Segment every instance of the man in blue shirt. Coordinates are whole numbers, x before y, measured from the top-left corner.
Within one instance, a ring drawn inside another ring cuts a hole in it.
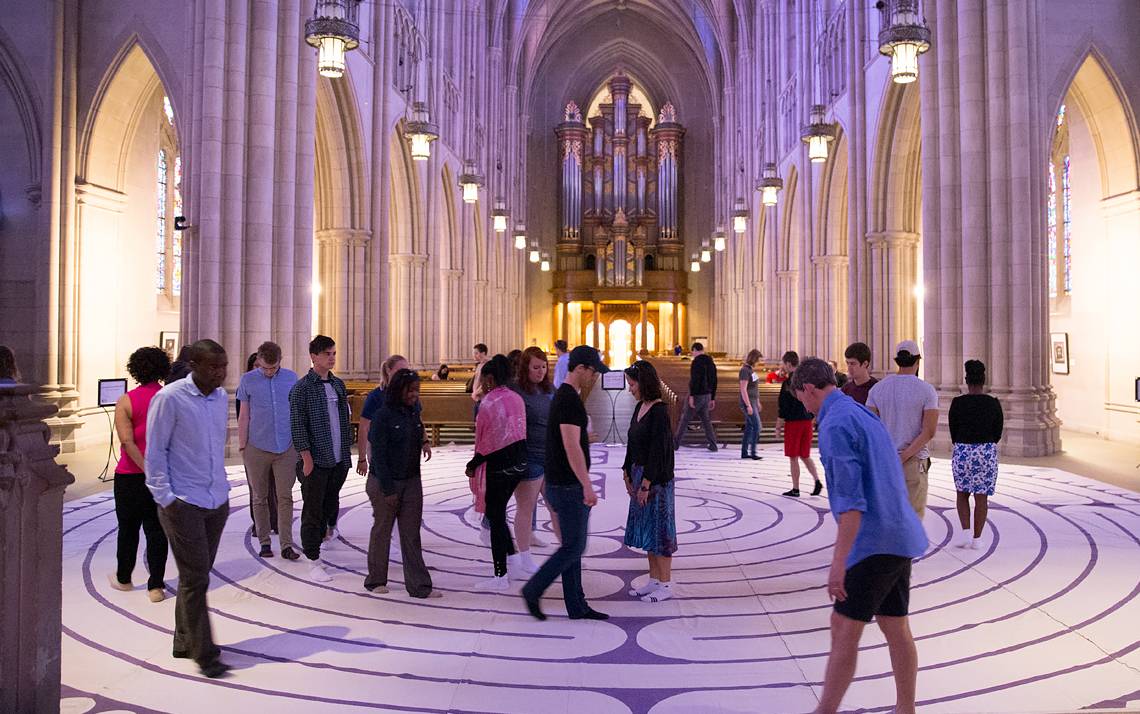
[[[221,386],[226,379],[228,360],[224,349],[212,340],[200,340],[192,346],[189,377],[170,383],[154,396],[147,413],[146,483],[159,507],[159,517],[179,570],[173,654],[177,658],[193,658],[205,676],[216,679],[230,669],[220,659],[220,650],[213,641],[207,602],[209,579],[228,514],[228,483],[224,463],[228,419],[227,394]]]
[[[837,389],[833,368],[816,357],[803,361],[791,376],[791,389],[808,410],[818,416],[819,443],[832,513],[839,525],[828,581],[828,596],[835,602],[831,622],[831,645],[822,696],[816,712],[827,714],[836,712],[854,675],[858,645],[864,625],[876,619],[888,644],[896,686],[896,713],[911,714],[915,711],[917,653],[908,620],[911,561],[923,553],[929,541],[909,501],[903,473],[894,443],[883,424],[872,412]]]
[[[553,379],[553,385],[556,390],[564,382],[568,373],[569,358],[568,347],[568,343],[564,340],[559,339],[555,343],[555,349],[557,356]]]
[[[282,351],[276,343],[268,341],[259,346],[257,354],[260,366],[242,375],[236,397],[246,405],[238,417],[238,441],[250,490],[256,534],[260,544],[260,557],[271,557],[269,491],[273,489],[278,517],[278,531],[282,556],[288,560],[297,560],[300,556],[295,550],[293,536],[293,488],[296,478],[295,466],[298,456],[292,445],[289,394],[298,378],[296,373],[280,366]]]

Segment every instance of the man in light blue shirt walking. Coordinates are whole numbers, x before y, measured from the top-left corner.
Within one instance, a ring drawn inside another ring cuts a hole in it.
[[[802,361],[790,379],[791,389],[807,410],[817,415],[821,460],[824,466],[831,511],[839,526],[826,588],[835,606],[831,618],[831,645],[823,690],[817,712],[824,714],[836,712],[853,677],[859,641],[865,624],[876,619],[887,641],[896,687],[896,713],[914,714],[918,656],[908,621],[911,560],[923,554],[929,542],[908,497],[907,486],[893,440],[881,421],[871,411],[837,389],[833,368],[816,357]]]
[[[256,535],[260,544],[260,558],[272,557],[269,500],[271,496],[276,500],[277,524],[282,557],[288,560],[299,560],[293,541],[293,486],[296,480],[296,464],[298,456],[292,444],[289,393],[298,380],[297,373],[280,366],[282,350],[275,342],[266,341],[257,349],[260,366],[242,375],[236,397],[245,405],[238,419],[238,441],[250,490]]]
[[[159,517],[180,572],[175,614],[173,657],[194,659],[205,676],[215,679],[230,670],[220,659],[220,650],[213,641],[206,596],[212,569],[229,510],[228,498],[229,488],[224,463],[228,419],[227,392],[221,387],[226,377],[228,360],[224,349],[212,340],[201,340],[193,344],[189,377],[168,384],[152,399],[147,416],[146,483],[159,507]]]
[[[569,360],[568,345],[566,341],[560,339],[555,342],[555,349],[557,356],[553,379],[554,388],[557,389],[565,380],[568,373],[568,366]]]

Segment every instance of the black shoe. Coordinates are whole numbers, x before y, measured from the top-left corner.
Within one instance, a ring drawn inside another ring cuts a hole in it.
[[[784,496],[794,497],[798,497],[801,495],[799,489],[794,488],[782,494]]]
[[[263,544],[260,548],[259,557],[264,558],[269,558],[274,557],[274,555],[270,545],[268,544]]]
[[[190,655],[187,651],[181,650],[173,650],[171,655],[175,658],[180,659],[189,659]]]
[[[709,444],[708,443],[707,448],[710,452],[716,452],[718,451],[718,447],[714,444]]]
[[[216,660],[208,665],[201,666],[201,673],[208,678],[215,679],[225,675],[231,668],[220,660]]]
[[[755,454],[753,454],[748,457],[749,458],[753,460],[761,460],[764,458]]]
[[[577,615],[570,615],[568,619],[575,620],[585,619],[590,620],[608,620],[610,615],[591,609],[593,608],[588,608],[583,614]]]
[[[814,496],[819,496],[823,489],[823,482],[816,480],[811,495]]]
[[[548,617],[542,612],[538,599],[533,600],[524,595],[523,598],[529,613],[539,621],[545,621]]]
[[[298,560],[301,556],[291,547],[286,547],[282,550],[281,554],[284,559],[292,561]]]

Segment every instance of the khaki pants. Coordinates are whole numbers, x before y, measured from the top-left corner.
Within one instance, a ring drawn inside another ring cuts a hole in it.
[[[270,521],[268,504],[271,475],[276,492],[273,496],[277,505],[279,539],[281,548],[294,547],[293,532],[293,487],[296,480],[295,468],[298,458],[296,451],[291,447],[285,452],[278,454],[261,450],[248,444],[242,453],[248,481],[254,517],[255,533],[261,545],[270,544]]]
[[[903,464],[904,476],[910,503],[921,521],[924,516],[926,508],[928,490],[928,472],[931,462],[929,458],[913,457]]]

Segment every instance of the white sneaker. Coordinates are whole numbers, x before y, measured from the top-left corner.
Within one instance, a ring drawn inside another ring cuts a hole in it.
[[[640,597],[645,596],[653,592],[659,588],[661,584],[656,578],[650,578],[645,585],[635,588],[631,588],[627,593],[632,597]]]
[[[509,589],[511,583],[507,575],[490,578],[477,583],[475,587],[479,590],[498,591],[504,591]]]
[[[963,529],[958,532],[953,539],[952,546],[958,548],[966,548],[970,546],[970,542],[972,538],[972,533],[970,529]]]
[[[969,548],[974,550],[978,550],[983,549],[984,546],[982,537],[975,537],[971,539],[969,544]]]
[[[336,543],[339,533],[335,527],[332,527],[327,530],[324,540],[324,543],[327,543],[330,547]]]
[[[321,560],[313,561],[309,572],[310,579],[319,583],[327,583],[332,581],[332,577],[326,570]]]
[[[534,560],[529,550],[519,554],[519,558],[522,567],[522,571],[527,575],[532,575],[538,571],[539,565]]]
[[[640,599],[644,602],[652,603],[659,602],[672,598],[674,594],[668,583],[659,583],[658,587],[650,593],[643,595]]]

